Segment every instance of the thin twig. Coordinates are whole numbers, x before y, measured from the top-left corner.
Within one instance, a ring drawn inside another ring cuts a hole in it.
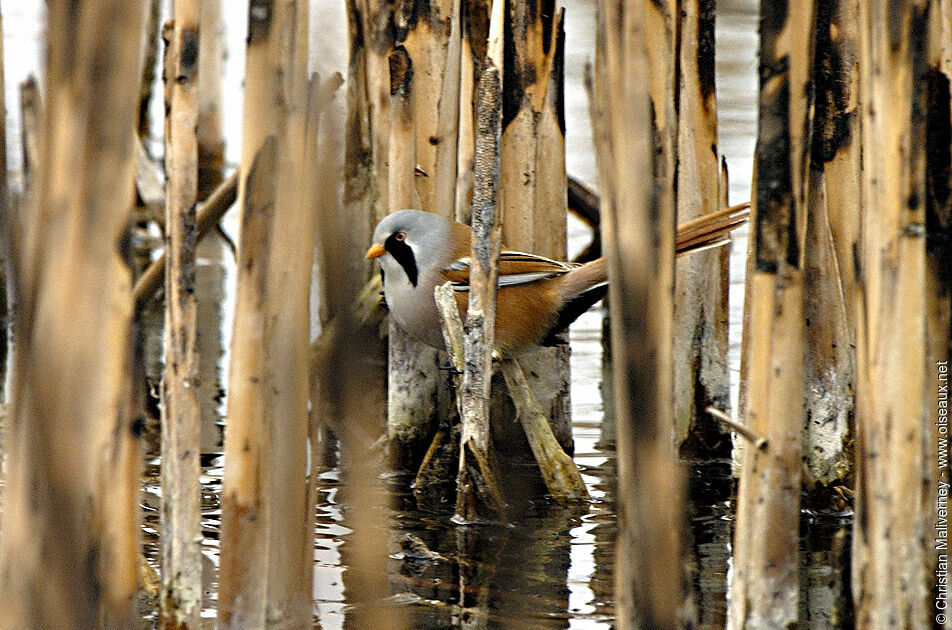
[[[199,242],[221,219],[236,199],[239,174],[237,170],[224,181],[218,187],[206,201],[199,206],[196,219],[197,238]],[[137,281],[133,290],[133,295],[136,311],[141,311],[152,297],[164,278],[166,259],[164,251],[143,273]]]
[[[766,450],[768,447],[768,441],[764,438],[759,436],[747,427],[741,424],[732,418],[726,413],[712,406],[708,406],[705,410],[716,419],[728,426],[739,435],[750,442],[753,446],[759,450]]]

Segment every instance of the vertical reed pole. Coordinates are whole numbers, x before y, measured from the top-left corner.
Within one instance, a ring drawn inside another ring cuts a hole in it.
[[[166,111],[166,185],[165,348],[165,371],[162,381],[162,412],[161,469],[162,491],[161,527],[162,585],[160,601],[160,622],[163,628],[198,628],[200,622],[202,582],[200,512],[200,410],[197,397],[198,365],[196,352],[197,316],[195,293],[195,261],[196,239],[195,218],[197,187],[197,95],[199,48],[199,5],[195,0],[175,0],[174,23],[163,34],[166,43],[164,76]]]
[[[10,202],[7,174],[7,147],[6,124],[0,126],[0,404],[6,404],[8,396],[6,386],[10,360],[8,341],[8,334],[12,311],[12,294],[10,280],[11,235]],[[0,120],[6,120],[5,75],[4,71],[3,24],[2,12],[0,12]],[[0,444],[0,457],[4,456],[1,442]],[[0,497],[0,509],[2,509],[2,497]]]
[[[310,622],[310,587],[306,584],[312,532],[308,530],[306,479],[309,289],[314,234],[312,200],[304,195],[303,169],[307,84],[306,74],[308,13],[305,5],[292,0],[255,0],[250,4],[240,196],[243,209],[225,453],[219,607],[219,622],[226,627],[259,627],[269,623],[299,627]]]
[[[35,187],[35,211],[28,213],[35,239],[30,257],[16,260],[16,285],[23,288],[16,315],[17,350],[12,405],[14,432],[7,437],[7,471],[0,551],[0,626],[7,628],[132,628],[139,561],[138,530],[139,451],[137,442],[138,424],[131,416],[131,276],[120,251],[134,197],[134,146],[137,98],[135,87],[139,77],[144,8],[141,2],[95,0],[86,3],[48,2],[47,104],[41,127],[41,161]]]
[[[730,405],[728,363],[728,291],[730,248],[724,247],[681,258],[676,265],[674,343],[675,389],[675,442],[684,457],[728,456],[731,449],[729,431],[704,411],[710,405],[726,411]],[[680,4],[682,15],[675,22],[678,56],[676,83],[678,97],[665,100],[678,103],[676,148],[678,157],[676,178],[677,219],[679,224],[720,209],[720,175],[715,88],[714,45],[715,0],[691,0]]]
[[[671,361],[674,266],[674,204],[654,192],[654,167],[644,156],[652,154],[654,146],[648,68],[646,13],[655,9],[612,0],[603,0],[598,7],[597,41],[604,43],[597,51],[593,114],[595,141],[603,188],[601,210],[603,235],[609,265],[614,389],[617,423],[618,481],[618,528],[615,585],[619,629],[682,627],[680,614],[686,591],[682,565],[682,482],[671,439],[673,416],[673,369]]]
[[[487,48],[491,3],[487,0],[462,0],[460,6],[461,36],[461,47],[459,118],[456,205],[455,220],[469,225],[474,183],[475,155],[475,137],[477,94],[477,85],[481,77]]]
[[[931,439],[930,399],[935,393],[927,327],[929,273],[927,260],[926,173],[927,120],[929,83],[927,79],[929,2],[922,1],[860,3],[860,75],[862,88],[863,206],[858,249],[856,428],[857,489],[853,544],[852,583],[858,628],[898,627],[923,628],[932,625],[931,586],[936,575],[929,569],[935,558],[933,520],[937,511],[936,454]]]
[[[474,232],[471,255],[470,287],[466,320],[464,371],[460,396],[462,421],[457,482],[456,516],[465,521],[474,522],[479,516],[474,479],[470,479],[472,463],[467,450],[474,451],[486,459],[490,451],[490,401],[498,261],[501,243],[497,189],[500,164],[501,105],[502,99],[504,2],[499,1],[493,11],[485,66],[479,81],[476,114],[474,165],[474,192],[472,208],[472,221]]]
[[[409,5],[394,15],[397,42],[389,57],[390,78],[389,203],[391,211],[407,208],[417,208],[450,218],[454,216],[459,105],[460,57],[459,0],[441,0],[430,4]],[[390,325],[388,396],[388,431],[392,463],[395,467],[416,469],[430,441],[438,416],[449,413],[449,397],[439,381],[437,352],[411,340],[395,323]]]
[[[263,627],[265,618],[266,566],[269,542],[267,537],[269,513],[267,486],[270,475],[270,432],[260,384],[265,376],[261,344],[265,295],[258,289],[265,284],[266,264],[261,253],[266,247],[269,216],[274,204],[275,144],[272,132],[277,114],[272,98],[271,49],[278,34],[271,28],[275,9],[272,2],[257,0],[250,3],[245,78],[245,104],[238,203],[241,210],[236,299],[230,362],[227,419],[224,447],[225,462],[222,495],[221,553],[219,568],[219,623],[223,627]]]
[[[746,424],[754,433],[766,439],[769,446],[760,450],[748,444],[744,450],[737,502],[737,519],[733,546],[735,558],[728,622],[728,628],[766,628],[789,627],[797,624],[799,595],[798,568],[798,546],[802,437],[805,420],[803,354],[805,329],[804,312],[804,236],[807,215],[811,110],[809,78],[813,68],[813,2],[801,3],[789,9],[764,1],[761,6],[760,87],[760,115],[756,156],[757,180],[752,234],[754,266],[750,281],[749,318],[746,325],[749,393]]]
[[[807,422],[803,445],[803,457],[808,470],[820,489],[852,483],[852,448],[854,433],[855,338],[853,304],[856,286],[853,258],[858,236],[860,212],[860,138],[858,109],[857,0],[820,0],[816,9],[816,47],[813,78],[815,101],[809,189],[809,214],[806,235],[805,263],[806,283],[812,289],[806,293],[805,315],[807,320],[805,363]]]
[[[932,492],[935,498],[935,509],[930,515],[929,532],[947,531],[948,512],[940,512],[938,481],[948,482],[949,432],[949,403],[950,361],[952,357],[952,276],[949,272],[949,262],[952,258],[952,2],[948,0],[933,0],[929,5],[928,90],[928,109],[926,135],[926,184],[927,196],[925,200],[926,247],[927,345],[927,406],[931,427],[930,444],[935,445],[937,470]],[[930,553],[930,567],[934,613],[939,613],[940,595],[948,596],[947,584],[940,580],[942,570],[948,571],[948,552],[935,545],[934,554]],[[952,628],[952,621],[947,616],[943,627]]]
[[[272,239],[266,281],[271,293],[265,312],[266,326],[265,356],[272,381],[265,393],[273,425],[270,536],[268,575],[267,622],[280,627],[297,628],[311,625],[312,588],[309,581],[314,535],[306,490],[309,382],[310,302],[310,285],[316,227],[314,187],[307,185],[308,159],[314,152],[305,145],[310,108],[307,101],[311,93],[308,79],[309,3],[301,1],[278,3],[274,26],[282,34],[281,56],[287,59],[287,73],[275,87],[285,109],[284,119],[277,122],[280,169],[276,175],[276,203],[271,231]]]

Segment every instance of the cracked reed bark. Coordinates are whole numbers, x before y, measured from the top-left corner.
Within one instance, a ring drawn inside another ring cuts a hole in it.
[[[134,198],[134,145],[136,118],[138,84],[144,16],[142,3],[123,0],[92,0],[79,5],[58,1],[48,2],[47,94],[41,129],[41,160],[34,184],[35,207],[26,217],[34,241],[31,250],[16,261],[16,285],[21,288],[16,315],[17,352],[12,395],[12,431],[5,436],[8,460],[0,553],[0,626],[7,628],[63,628],[132,627],[138,570],[139,463],[138,424],[131,416],[131,276],[120,252]]]
[[[745,425],[770,443],[766,450],[744,448],[737,502],[737,523],[732,544],[735,554],[728,628],[776,628],[797,625],[799,596],[798,548],[802,439],[805,424],[803,355],[805,336],[804,301],[804,253],[808,203],[811,103],[807,85],[813,69],[814,12],[812,3],[800,3],[787,12],[771,2],[761,3],[760,94],[760,116],[756,154],[757,181],[752,226],[752,269],[744,334],[746,339],[748,396]]]
[[[160,625],[164,628],[199,628],[202,599],[202,574],[200,510],[200,410],[198,402],[197,320],[195,289],[197,162],[197,143],[195,132],[197,117],[196,89],[199,53],[198,4],[197,0],[176,0],[173,23],[167,25],[163,37],[165,41],[166,160],[167,188],[165,208],[166,245],[165,290],[165,370],[162,381],[161,500],[161,566]]]
[[[470,287],[466,317],[462,387],[456,394],[460,399],[461,432],[455,517],[471,522],[479,518],[480,508],[476,495],[476,480],[470,478],[472,462],[467,450],[474,451],[485,460],[491,461],[490,398],[493,369],[492,352],[493,347],[499,253],[501,249],[501,229],[497,189],[500,165],[500,150],[502,86],[502,11],[500,2],[492,17],[486,65],[479,80],[476,119],[474,163],[474,194],[472,208],[472,224],[474,232],[471,253]]]
[[[609,264],[614,390],[617,425],[619,535],[616,541],[615,593],[619,628],[677,628],[683,625],[680,613],[687,592],[681,556],[683,535],[682,482],[670,434],[673,420],[673,371],[671,359],[674,265],[674,200],[653,193],[654,169],[643,157],[652,154],[653,140],[651,105],[648,91],[647,14],[660,9],[647,2],[636,7],[617,0],[602,0],[599,4],[597,31],[601,45],[596,52],[596,73],[592,107],[597,157],[604,187],[601,210],[603,237]]]
[[[876,1],[859,5],[859,60],[862,119],[862,213],[857,260],[856,505],[853,544],[852,581],[857,628],[930,627],[934,610],[930,591],[936,576],[930,569],[935,559],[933,520],[936,515],[936,463],[930,414],[935,368],[930,362],[927,288],[935,286],[927,255],[928,232],[938,226],[927,217],[927,133],[929,104],[928,57],[930,34],[928,16],[939,4],[924,1],[890,2]],[[942,167],[948,169],[948,147],[946,143]],[[949,107],[947,87],[943,107]]]
[[[709,404],[726,411],[730,405],[728,363],[728,291],[730,247],[723,247],[682,258],[676,265],[674,344],[675,388],[675,442],[681,455],[689,458],[729,456],[731,449],[730,432],[703,412]],[[675,89],[679,97],[665,100],[678,103],[676,128],[677,172],[669,181],[675,184],[678,224],[709,214],[727,206],[721,202],[714,67],[715,0],[690,0],[681,4],[682,16],[676,23],[679,56]]]
[[[813,75],[815,98],[809,191],[809,215],[806,234],[805,268],[806,284],[812,289],[806,294],[805,315],[810,324],[807,329],[805,359],[806,399],[808,419],[803,445],[803,457],[811,478],[823,489],[835,485],[853,485],[853,467],[855,354],[854,298],[856,287],[854,258],[860,219],[860,154],[861,144],[858,111],[857,0],[824,0],[817,3],[816,48]]]

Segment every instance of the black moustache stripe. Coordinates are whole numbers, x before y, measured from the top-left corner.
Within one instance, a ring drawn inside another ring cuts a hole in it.
[[[397,240],[393,234],[385,242],[384,247],[403,268],[412,286],[416,287],[418,282],[418,269],[413,252],[409,245],[404,241]]]

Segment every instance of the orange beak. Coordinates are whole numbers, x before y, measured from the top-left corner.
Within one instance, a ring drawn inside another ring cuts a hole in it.
[[[381,245],[375,243],[368,249],[365,255],[365,259],[371,259],[379,257],[385,254],[386,252],[385,248]]]

